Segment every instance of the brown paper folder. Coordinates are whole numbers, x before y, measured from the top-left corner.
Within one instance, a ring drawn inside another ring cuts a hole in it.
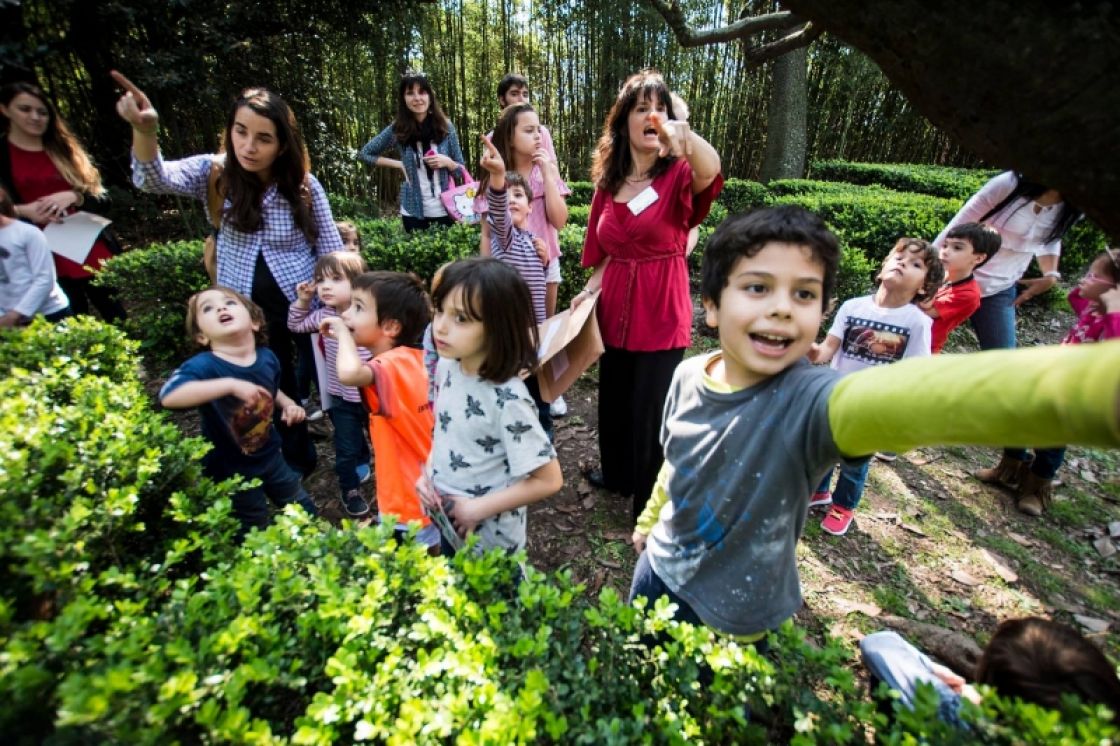
[[[542,399],[550,403],[563,394],[581,374],[597,361],[605,350],[594,310],[599,296],[598,290],[592,297],[579,305],[574,312],[570,309],[550,318],[538,325],[540,343],[539,352],[540,367],[537,375]]]

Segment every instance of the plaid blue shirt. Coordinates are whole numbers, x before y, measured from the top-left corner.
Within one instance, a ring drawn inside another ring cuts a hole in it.
[[[224,222],[217,238],[217,259],[218,283],[251,297],[255,265],[258,255],[262,255],[273,277],[290,302],[297,299],[296,284],[312,279],[317,257],[343,248],[324,190],[315,177],[309,173],[307,177],[312,197],[311,210],[318,236],[315,247],[311,246],[295,222],[289,202],[279,194],[275,183],[268,187],[262,198],[262,227],[255,232],[245,233]],[[143,163],[132,157],[133,183],[143,191],[192,197],[206,203],[210,166],[213,161],[224,162],[224,155],[205,154],[168,162],[158,155],[154,161]],[[227,200],[224,206],[227,210],[231,203]]]

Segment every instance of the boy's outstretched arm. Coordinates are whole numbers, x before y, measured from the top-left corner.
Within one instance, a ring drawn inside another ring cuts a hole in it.
[[[236,378],[228,377],[203,380],[190,381],[177,386],[160,397],[160,402],[163,407],[170,409],[184,409],[196,407],[226,396],[234,396],[247,404],[253,404],[259,396],[271,396],[265,388],[256,384]]]
[[[1120,448],[1120,340],[1089,345],[1050,346],[913,359],[852,373],[838,382],[829,397],[828,419],[834,441],[844,456],[861,456],[883,450],[903,451],[922,445],[955,444],[1036,447],[1052,447],[1075,444]]]

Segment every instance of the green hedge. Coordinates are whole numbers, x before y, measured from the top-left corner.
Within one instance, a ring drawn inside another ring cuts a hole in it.
[[[291,507],[266,531],[252,531],[242,546],[233,547],[227,484],[215,485],[200,476],[201,441],[185,438],[149,405],[131,362],[136,347],[112,328],[82,319],[0,334],[0,473],[4,473],[0,557],[0,728],[9,743],[267,743],[271,744],[396,743],[869,743],[948,743],[962,737],[937,720],[933,692],[920,693],[916,709],[889,723],[857,687],[851,648],[831,638],[814,644],[788,622],[772,635],[767,656],[701,629],[667,621],[672,612],[663,599],[652,611],[628,606],[608,587],[593,601],[564,572],[549,578],[529,568],[520,583],[519,558],[496,552],[433,559],[414,541],[399,545],[390,527],[335,529]],[[1118,736],[1106,713],[1072,705],[1053,713],[988,697],[980,707],[964,706],[975,743],[1084,743]],[[657,635],[664,641],[651,648],[641,642]]]
[[[229,515],[228,484],[217,486],[202,477],[198,460],[208,447],[198,439],[184,439],[177,428],[153,411],[135,368],[135,347],[120,331],[87,318],[69,319],[55,329],[41,319],[24,330],[0,334],[0,638],[0,728],[9,743],[42,743],[61,707],[58,686],[68,673],[101,659],[109,639],[121,633],[124,625],[142,622],[178,582],[231,555],[231,537],[236,525]]]
[[[988,169],[969,169],[917,164],[882,164],[829,160],[813,162],[810,171],[811,178],[823,181],[845,182],[860,185],[876,184],[902,192],[911,192],[946,198],[962,202],[970,197],[999,171]]]

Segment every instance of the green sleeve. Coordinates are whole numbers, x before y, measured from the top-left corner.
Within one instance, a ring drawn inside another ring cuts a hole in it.
[[[668,477],[668,462],[663,462],[655,484],[645,508],[636,523],[635,530],[648,536],[658,521],[661,508],[669,499],[669,494],[667,489]]]
[[[839,451],[846,456],[861,456],[883,450],[903,451],[926,444],[981,444],[1003,446],[1048,447],[1072,444],[1120,447],[1120,340],[1091,344],[1051,346],[912,359],[855,372],[839,381],[829,397],[829,427]]]

